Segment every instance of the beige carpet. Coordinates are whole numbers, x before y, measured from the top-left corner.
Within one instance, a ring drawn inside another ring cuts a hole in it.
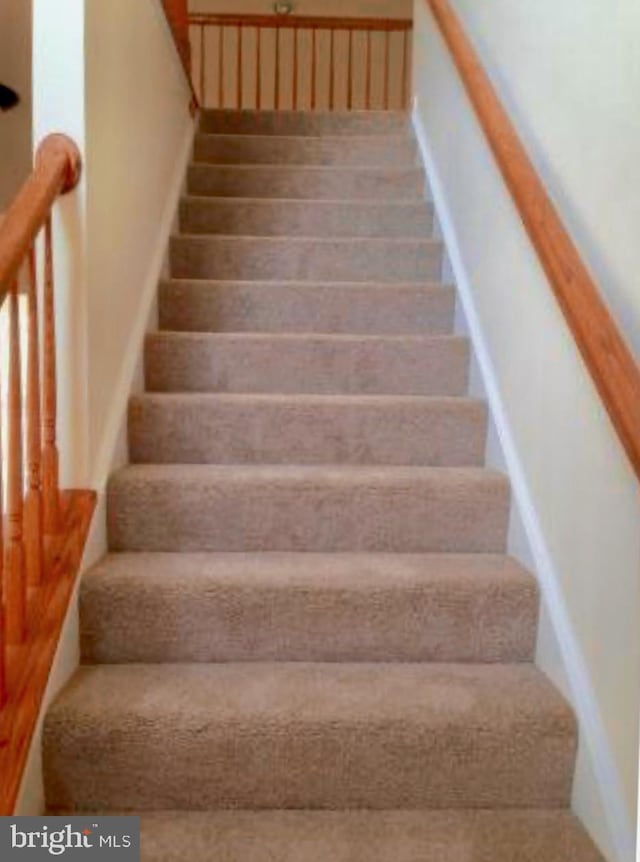
[[[112,477],[108,494],[109,555],[85,577],[81,592],[81,643],[84,665],[49,710],[44,729],[44,772],[50,812],[141,813],[144,862],[598,862],[601,858],[569,807],[578,733],[570,706],[533,664],[539,601],[535,577],[505,555],[510,503],[509,480],[484,466],[487,407],[468,396],[469,343],[453,333],[455,291],[441,282],[442,253],[405,114],[279,114],[224,111],[204,113],[179,213],[180,230],[170,243],[171,274],[159,287],[159,330],[145,342],[146,393],[132,398],[129,415],[130,464]]]

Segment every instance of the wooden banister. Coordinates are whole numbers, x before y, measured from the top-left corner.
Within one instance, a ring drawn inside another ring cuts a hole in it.
[[[413,23],[411,19],[396,18],[336,17],[289,15],[274,15],[219,13],[191,13],[188,20],[191,25],[227,26],[234,27],[240,26],[264,29],[293,29],[350,30],[380,32],[403,32],[412,29]]]
[[[392,106],[406,108],[408,99],[409,33],[413,26],[412,20],[401,18],[335,17],[299,15],[216,13],[192,13],[188,18],[194,45],[194,64],[199,72],[195,77],[199,82],[200,102],[203,106],[221,108],[230,107],[263,109],[266,77],[274,109],[299,109],[301,105],[314,110],[321,104],[323,109],[336,110],[341,100],[347,110],[372,107],[372,82],[374,68],[379,62],[383,68],[380,98],[376,108],[390,109],[392,92],[399,92],[403,104]],[[397,68],[391,66],[392,41],[397,41],[397,49],[402,55]],[[227,81],[235,79],[235,92],[230,105]],[[246,92],[242,82],[251,80],[256,84],[252,94]],[[208,40],[204,34],[208,27],[217,30],[215,39]],[[356,87],[361,78],[360,68],[364,69],[361,94],[356,99]],[[265,43],[274,52],[264,65]],[[327,50],[327,65],[320,63],[320,52]],[[374,47],[382,47],[383,58],[374,57]],[[344,63],[339,62],[337,51],[339,47],[345,52]],[[206,88],[206,82],[217,78],[217,87]],[[237,33],[233,42],[224,35],[231,32]],[[272,34],[268,40],[262,37],[269,30]],[[245,44],[242,36],[250,32]],[[372,36],[381,37],[374,44]],[[215,99],[208,101],[216,89]]]
[[[6,406],[0,397],[0,424],[7,427],[6,463],[0,455],[0,817],[12,814],[59,635],[73,589],[96,497],[91,491],[60,492],[58,475],[56,343],[52,211],[59,196],[74,189],[80,177],[81,156],[74,142],[63,135],[51,135],[39,146],[33,171],[0,223],[0,312],[7,315],[7,337],[2,343],[0,373],[6,376]],[[43,277],[39,291],[38,264],[41,259]],[[26,365],[23,369],[21,350],[26,341]],[[40,318],[44,337],[40,340]]]
[[[551,200],[460,21],[448,0],[426,0],[445,40],[496,160],[578,347],[636,473],[640,479],[640,368]]]
[[[81,156],[75,143],[65,135],[53,134],[44,139],[37,152],[34,170],[5,214],[0,233],[0,306],[4,300],[38,233],[44,224],[57,197],[72,190],[79,181],[81,169]]]

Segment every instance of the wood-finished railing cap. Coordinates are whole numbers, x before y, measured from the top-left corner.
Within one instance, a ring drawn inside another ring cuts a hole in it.
[[[640,479],[640,368],[621,331],[608,309],[600,291],[563,223],[515,128],[501,102],[467,34],[448,0],[426,0],[452,56],[483,130],[558,302],[607,411],[636,473]]]
[[[285,29],[314,29],[329,30],[333,29],[366,31],[373,30],[384,32],[404,31],[412,29],[413,21],[409,18],[334,17],[322,16],[281,15],[273,14],[269,15],[248,13],[219,13],[195,12],[189,14],[189,23],[193,25],[221,25],[231,27],[243,27]]]
[[[81,176],[82,160],[80,152],[74,141],[64,134],[51,134],[44,139],[37,150],[34,169],[4,215],[0,229],[0,306],[4,299],[38,233],[48,217],[55,201],[59,196],[68,193],[76,187]]]

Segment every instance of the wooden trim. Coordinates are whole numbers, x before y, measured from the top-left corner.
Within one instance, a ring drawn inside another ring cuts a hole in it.
[[[44,139],[37,151],[34,169],[5,214],[0,233],[0,307],[3,302],[38,233],[46,221],[57,197],[72,190],[79,182],[82,162],[80,153],[75,143],[65,135],[53,134]]]
[[[335,100],[335,31],[332,27],[330,31],[330,52],[329,75],[329,104],[330,110],[334,110]]]
[[[385,36],[384,65],[384,90],[383,99],[384,109],[388,111],[389,105],[389,96],[390,84],[389,80],[390,74],[390,33],[386,31]]]
[[[367,31],[366,38],[365,69],[366,67],[365,99],[365,107],[368,111],[371,107],[371,96],[372,74],[372,56],[371,31]]]
[[[298,56],[299,52],[298,39],[298,34],[297,30],[294,30],[293,35],[293,73],[292,96],[292,104],[293,110],[298,110],[298,88],[299,66],[299,61]]]
[[[216,26],[236,26],[240,25],[263,28],[282,29],[296,29],[349,30],[389,32],[407,31],[413,29],[413,21],[409,19],[344,18],[336,17],[306,16],[290,15],[286,16],[215,13],[194,13],[189,16],[189,23],[193,25]]]
[[[347,80],[347,86],[348,90],[347,95],[347,106],[348,110],[352,110],[353,106],[353,30],[348,30],[348,57]]]
[[[262,72],[261,49],[261,32],[260,28],[256,28],[256,106],[257,110],[261,110],[262,100]]]
[[[206,101],[206,64],[205,60],[206,52],[206,40],[205,35],[206,31],[204,26],[200,26],[199,30],[200,38],[200,56],[199,60],[200,64],[200,99],[203,105]]]
[[[311,81],[311,88],[310,105],[312,111],[316,109],[317,81],[317,32],[315,28],[312,32]]]
[[[26,761],[62,628],[78,576],[83,551],[96,502],[96,494],[90,491],[70,491],[62,494],[63,523],[62,542],[57,554],[54,568],[40,589],[36,591],[30,606],[28,623],[31,636],[25,644],[9,647],[7,672],[9,693],[8,701],[0,714],[0,817],[13,814]]]
[[[276,110],[280,110],[280,90],[281,84],[280,80],[281,74],[281,63],[280,58],[281,54],[280,35],[280,31],[278,28],[275,35],[275,59],[274,82],[274,105]]]
[[[236,29],[237,35],[237,67],[236,71],[237,79],[237,107],[239,111],[242,107],[243,99],[243,26],[239,25]]]
[[[27,401],[26,408],[27,422],[27,492],[24,507],[25,557],[28,587],[36,587],[40,585],[44,570],[43,517],[41,480],[42,476],[42,424],[40,358],[39,308],[35,250],[32,246],[28,260],[28,286],[27,290],[28,308],[27,370]]]
[[[221,110],[224,106],[224,70],[225,38],[224,27],[220,24],[218,36],[218,106]]]
[[[6,517],[7,535],[5,558],[5,590],[6,638],[8,646],[24,643],[27,633],[27,591],[23,533],[24,504],[23,499],[23,447],[21,355],[20,344],[20,313],[18,297],[18,283],[14,281],[8,300],[9,314],[9,363],[8,384],[7,497]]]
[[[426,0],[452,56],[508,188],[584,360],[636,473],[640,479],[640,368],[553,204],[471,43],[448,0]]]

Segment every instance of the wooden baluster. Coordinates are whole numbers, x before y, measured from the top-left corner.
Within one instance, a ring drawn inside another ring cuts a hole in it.
[[[348,32],[348,62],[347,77],[348,89],[347,104],[348,110],[351,110],[353,106],[353,30],[350,28]]]
[[[239,23],[237,28],[238,38],[238,64],[237,75],[238,93],[237,97],[238,109],[242,108],[242,27]]]
[[[2,420],[1,397],[0,398],[0,709],[7,702],[7,642],[4,587],[4,497],[2,444]],[[2,370],[0,366],[0,381],[2,377]]]
[[[366,73],[365,96],[365,105],[367,110],[370,110],[371,106],[372,65],[372,58],[371,43],[372,37],[371,30],[368,30],[366,36],[366,46],[365,59]]]
[[[335,98],[335,32],[332,27],[330,30],[330,58],[329,81],[329,104],[330,110],[334,110]]]
[[[224,27],[220,24],[219,31],[219,38],[218,53],[219,57],[218,78],[218,108],[224,108]]]
[[[43,442],[42,465],[42,488],[45,552],[48,566],[53,558],[54,544],[60,529],[59,468],[59,458],[57,444],[57,387],[54,280],[52,248],[52,229],[50,214],[45,223],[44,234],[45,241],[44,262],[45,266],[43,308],[44,318],[43,369],[43,411],[42,422]]]
[[[388,30],[385,34],[385,46],[384,69],[384,109],[389,110],[389,85],[390,63],[390,33]]]
[[[275,78],[274,87],[275,85],[274,101],[275,109],[279,111],[280,105],[280,28],[276,26],[275,62]]]
[[[41,480],[41,427],[40,349],[36,263],[35,252],[32,247],[28,260],[28,353],[27,376],[27,492],[24,516],[24,539],[27,579],[28,586],[37,586],[41,583],[43,571],[43,522]]]
[[[206,103],[206,65],[205,56],[206,50],[205,25],[200,26],[200,100],[203,107]]]
[[[257,110],[261,110],[261,90],[262,84],[261,65],[261,27],[256,27],[256,42],[257,46],[256,55],[256,106]]]
[[[403,37],[402,79],[402,108],[407,108],[409,100],[408,95],[409,91],[408,72],[409,66],[408,62],[409,56],[409,38],[408,40],[409,31],[405,29]]]
[[[17,281],[12,285],[9,295],[9,366],[8,389],[7,512],[7,541],[5,565],[7,641],[10,645],[22,644],[26,636],[27,624],[27,597],[23,537],[23,466],[22,421],[21,364],[19,306],[18,286]]]
[[[316,105],[316,83],[317,61],[317,37],[316,28],[312,27],[312,46],[311,69],[311,109],[315,111]]]
[[[292,100],[293,110],[297,110],[298,106],[298,77],[299,73],[298,68],[298,29],[294,26],[293,33],[293,75]]]

